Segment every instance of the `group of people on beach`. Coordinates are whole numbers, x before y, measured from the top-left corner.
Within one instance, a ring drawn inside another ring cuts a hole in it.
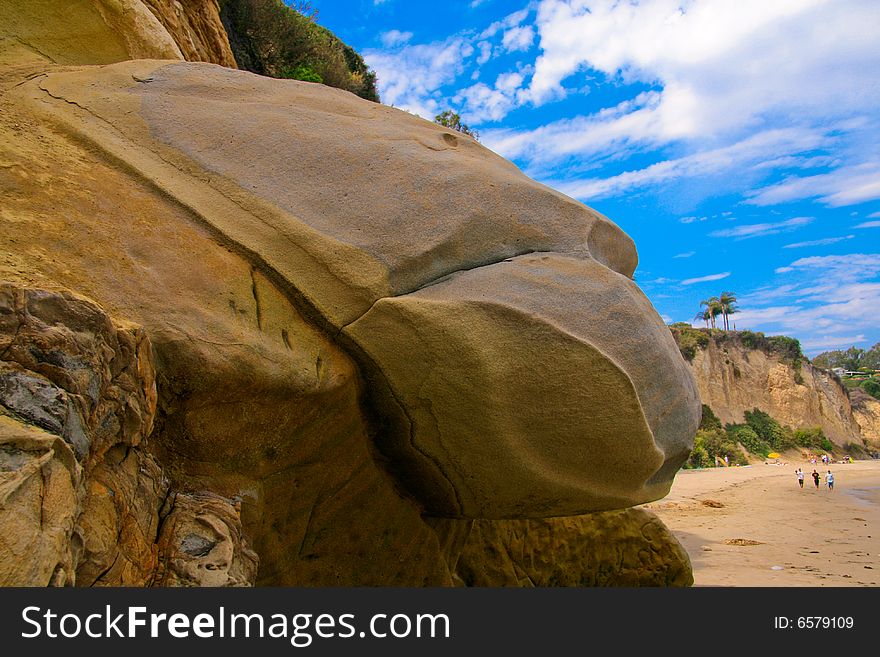
[[[825,479],[826,484],[829,490],[833,490],[834,486],[834,477],[832,472],[828,469]],[[795,472],[797,477],[800,488],[803,489],[805,476],[802,469],[798,468]],[[813,479],[816,489],[818,490],[820,486],[821,475],[814,469],[811,475]]]

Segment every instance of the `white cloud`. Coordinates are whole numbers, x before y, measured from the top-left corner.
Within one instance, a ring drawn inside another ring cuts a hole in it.
[[[444,41],[427,44],[407,44],[393,52],[372,49],[363,51],[364,60],[376,71],[380,84],[383,102],[414,113],[431,120],[435,114],[447,108],[440,106],[434,95],[435,90],[454,81],[464,68],[464,63],[474,52],[474,47],[467,38],[455,36]]]
[[[756,205],[767,205],[803,199],[818,198],[823,203],[832,207],[844,206],[876,199],[880,199],[880,160],[840,168],[828,173],[804,177],[791,177],[781,182],[758,190],[752,194],[749,202]]]
[[[385,47],[392,47],[404,44],[410,41],[413,36],[413,32],[404,32],[394,29],[380,34],[380,40]]]
[[[507,52],[527,51],[533,44],[535,33],[531,26],[518,26],[513,28],[506,30],[502,39],[502,45]]]
[[[799,248],[828,245],[854,238],[856,235],[848,235],[846,236],[834,237],[788,244],[783,247],[788,249],[795,248]]]
[[[866,216],[869,218],[880,218],[880,212],[874,212]]]
[[[733,228],[714,231],[708,234],[713,237],[732,237],[738,239],[746,239],[775,234],[796,229],[812,222],[815,219],[811,217],[795,217],[784,221],[775,223],[767,223],[740,225]]]
[[[731,272],[725,272],[723,273],[715,274],[694,278],[686,279],[680,282],[681,284],[686,286],[698,283],[712,281],[720,280],[729,277],[731,274]]]
[[[530,9],[526,8],[510,14],[498,21],[494,22],[479,35],[479,38],[484,39],[494,37],[498,32],[517,27],[528,17]]]
[[[739,302],[743,311],[735,315],[738,327],[799,336],[806,349],[849,347],[854,342],[852,338],[876,327],[876,308],[880,307],[880,254],[856,254],[801,258],[776,270],[782,277],[780,284],[740,296]],[[782,300],[784,305],[761,306]]]
[[[778,129],[760,132],[732,145],[702,152],[676,159],[659,162],[642,169],[627,172],[607,178],[588,178],[575,181],[554,183],[556,187],[567,194],[583,199],[593,199],[625,193],[633,189],[639,189],[661,184],[684,177],[697,177],[718,176],[733,169],[741,173],[737,179],[745,179],[750,163],[763,160],[768,154],[788,149],[798,151],[816,147],[822,143],[822,137],[813,132],[796,129]]]
[[[871,221],[865,222],[859,224],[854,227],[856,228],[875,228],[880,227],[880,221]],[[868,216],[873,216],[878,213],[873,214]]]
[[[680,253],[673,256],[673,258],[679,259],[682,258],[688,258],[693,256],[697,252],[693,251],[689,251],[689,252]]]
[[[802,340],[801,344],[804,349],[811,350],[819,349],[828,350],[833,350],[842,348],[846,348],[868,341],[863,333],[855,335],[835,336],[824,335],[810,339]]]
[[[481,66],[487,62],[491,59],[493,53],[492,44],[487,41],[481,41],[477,43],[477,47],[480,52],[476,60],[477,64]]]
[[[655,0],[649,3],[621,2],[614,0],[541,0],[536,19],[542,51],[528,92],[536,104],[565,95],[564,81],[586,66],[622,80],[659,83],[663,89],[656,124],[666,138],[716,135],[721,131],[746,126],[756,117],[777,110],[788,111],[794,103],[816,115],[839,114],[841,110],[868,108],[880,95],[875,83],[866,89],[866,77],[876,81],[880,74],[866,69],[875,68],[878,46],[874,27],[880,19],[878,4],[869,0],[854,0],[844,3],[827,0],[738,0]]]

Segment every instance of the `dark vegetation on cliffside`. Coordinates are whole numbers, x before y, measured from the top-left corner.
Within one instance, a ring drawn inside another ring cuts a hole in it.
[[[805,358],[798,340],[787,336],[766,336],[763,332],[741,331],[728,331],[716,329],[695,328],[684,322],[680,322],[670,325],[670,329],[678,345],[683,357],[690,363],[699,351],[708,347],[710,340],[714,340],[716,344],[721,345],[727,343],[740,346],[746,349],[760,350],[768,354],[775,355],[787,362],[797,370]]]
[[[848,372],[855,372],[841,379],[843,384],[850,392],[859,391],[876,399],[880,399],[880,342],[865,350],[854,346],[846,350],[839,350],[824,352],[813,358],[813,365],[827,369],[841,368]],[[851,395],[854,404],[863,399],[863,395]]]
[[[269,77],[301,80],[320,83],[349,91],[368,100],[380,102],[376,86],[376,75],[365,63],[360,55],[328,30],[315,22],[317,11],[311,9],[308,3],[300,2],[297,11],[280,0],[220,0],[221,19],[228,36],[231,48],[239,68]]]
[[[684,468],[710,467],[726,458],[729,465],[747,465],[749,455],[766,459],[771,452],[781,452],[789,449],[802,448],[815,453],[822,452],[830,454],[834,451],[834,446],[819,427],[804,428],[795,430],[782,425],[768,414],[758,409],[746,411],[744,424],[723,424],[705,403],[700,426],[695,438],[694,447]],[[859,451],[856,446],[846,451]]]

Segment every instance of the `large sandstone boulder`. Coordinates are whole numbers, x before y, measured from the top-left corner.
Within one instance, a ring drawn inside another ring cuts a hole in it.
[[[40,444],[34,459],[59,437],[76,460],[53,448],[60,485],[78,490],[76,508],[59,510],[59,531],[81,536],[82,556],[57,557],[82,583],[451,584],[461,524],[423,518],[541,518],[620,508],[665,496],[699,422],[699,397],[670,333],[631,279],[637,256],[632,241],[604,216],[527,178],[508,162],[463,135],[341,91],[298,81],[276,81],[214,65],[139,59],[104,66],[56,66],[107,62],[137,56],[172,57],[171,50],[143,54],[128,43],[162,44],[143,27],[113,37],[126,43],[98,48],[91,60],[85,46],[94,35],[80,28],[58,36],[57,17],[0,0],[0,36],[17,45],[9,64],[0,59],[0,277],[18,294],[81,298],[110,326],[129,326],[149,339],[157,398],[140,429],[119,421],[131,448],[101,452],[78,388],[46,387],[30,363],[9,364],[14,374],[3,390],[17,432]],[[100,2],[70,1],[71,15],[93,27],[100,43],[112,44],[106,18],[93,19]],[[119,559],[99,527],[129,527],[134,537]],[[172,494],[182,502],[177,515],[157,503]],[[40,401],[39,411],[21,412],[23,394]],[[26,353],[27,339],[13,330],[5,334]],[[86,370],[103,371],[102,361],[88,361]]]

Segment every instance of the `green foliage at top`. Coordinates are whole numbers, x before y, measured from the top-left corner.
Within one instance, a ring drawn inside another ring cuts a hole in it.
[[[670,329],[682,355],[688,361],[692,361],[698,350],[704,349],[708,346],[710,339],[710,329],[696,329],[684,323],[678,323],[670,326]]]
[[[792,363],[801,361],[804,357],[801,348],[800,343],[797,339],[785,336],[765,336],[762,332],[742,331],[737,333],[740,340],[743,345],[751,349],[761,350],[769,354],[773,354]]]
[[[880,370],[880,342],[866,350],[852,347],[844,351],[839,350],[824,352],[816,356],[812,361],[814,366],[826,369],[841,367],[848,371],[857,371],[862,369],[873,370]]]
[[[239,68],[270,77],[296,79],[320,83],[352,92],[366,99],[379,102],[375,73],[368,68],[359,54],[340,40],[331,32],[315,22],[316,11],[311,10],[308,3],[300,3],[297,11],[280,0],[220,0],[221,18],[228,35],[231,47]]]
[[[475,131],[470,129],[466,124],[462,123],[460,115],[450,110],[447,110],[435,116],[434,122],[445,127],[455,130],[471,137],[478,141],[479,134]]]

